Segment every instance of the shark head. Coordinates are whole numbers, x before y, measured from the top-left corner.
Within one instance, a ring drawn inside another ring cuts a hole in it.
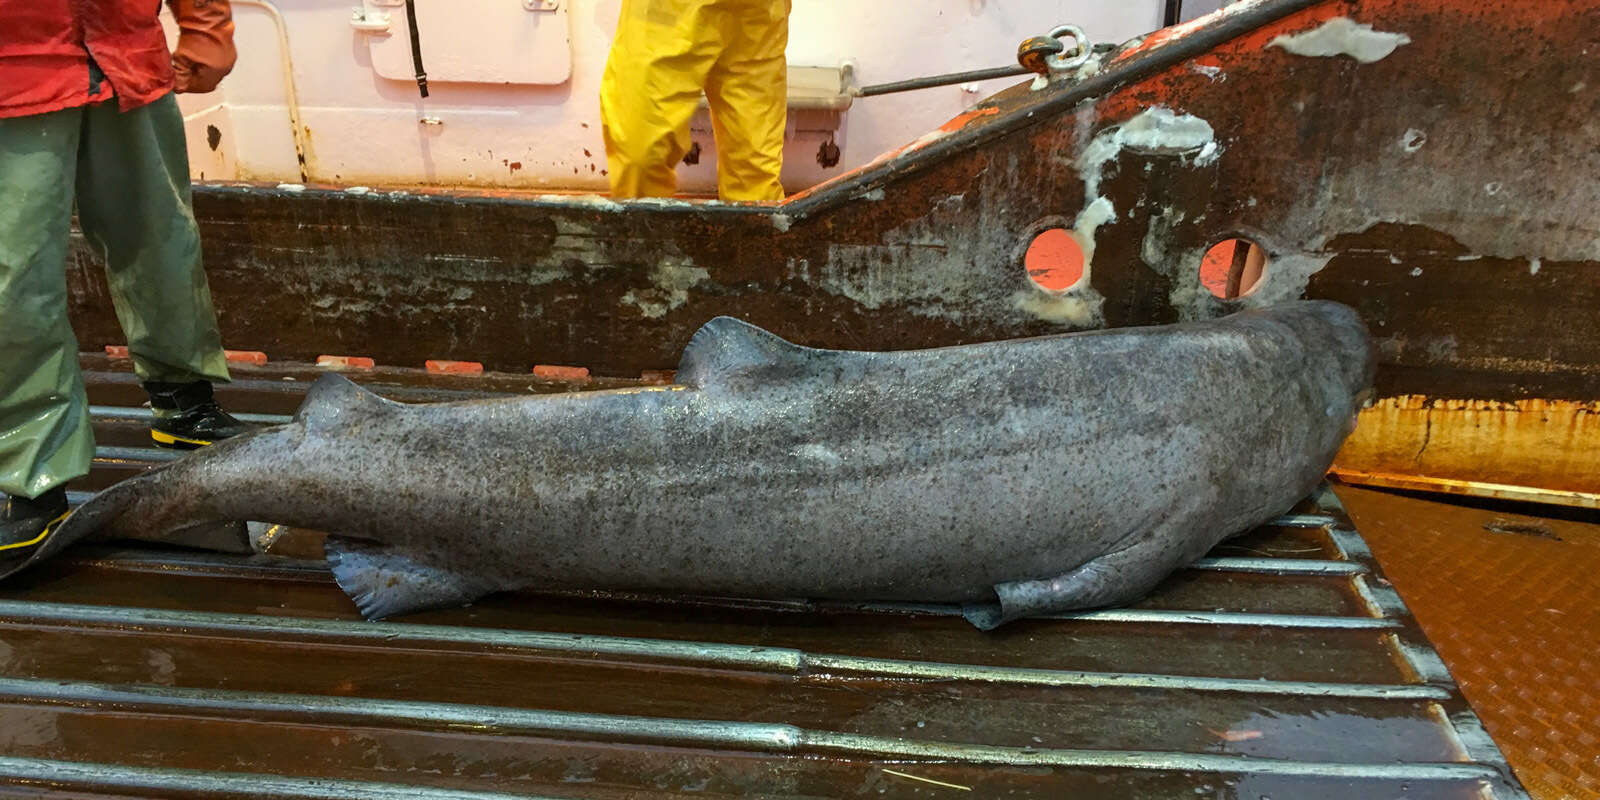
[[[1345,423],[1337,428],[1337,439],[1329,443],[1334,449],[1354,430],[1357,414],[1372,401],[1377,361],[1377,351],[1365,325],[1355,310],[1345,305],[1330,301],[1316,300],[1295,303],[1269,310],[1294,329],[1305,350],[1308,367],[1320,376],[1318,383],[1324,392],[1325,413],[1331,418],[1340,418]]]

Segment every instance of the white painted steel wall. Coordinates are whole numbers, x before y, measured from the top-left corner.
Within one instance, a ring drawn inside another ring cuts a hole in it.
[[[571,77],[565,83],[544,86],[430,82],[431,97],[420,99],[414,82],[382,78],[373,69],[367,34],[351,28],[352,4],[313,0],[234,0],[240,63],[215,93],[181,98],[189,123],[191,164],[196,178],[299,182],[301,175],[287,110],[282,48],[276,18],[283,20],[303,130],[309,180],[336,184],[476,186],[544,190],[605,190],[597,93],[621,0],[561,0],[570,35]],[[858,83],[867,84],[1013,63],[1017,43],[1065,21],[1081,25],[1096,41],[1120,41],[1160,27],[1160,0],[1113,3],[1077,0],[794,0],[788,58],[792,66],[856,65]],[[925,133],[980,99],[1020,78],[856,100],[834,135],[843,157],[838,166],[823,169],[815,156],[826,135],[802,120],[786,146],[785,185],[792,191],[823,181]],[[520,0],[505,0],[505,9],[477,0],[474,14],[454,14],[421,30],[425,60],[430,49],[450,48],[450,60],[471,56],[483,26],[514,24],[525,11]],[[679,167],[684,192],[714,193],[715,148],[709,133],[695,133],[704,151],[699,165]],[[395,23],[393,37],[405,39],[404,10],[390,6]],[[372,11],[386,0],[363,0]],[[437,118],[441,125],[420,124],[423,117]],[[453,0],[417,0],[419,6]],[[486,51],[484,59],[506,57]]]

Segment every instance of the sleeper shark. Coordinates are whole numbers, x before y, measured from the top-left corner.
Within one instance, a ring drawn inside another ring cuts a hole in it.
[[[694,334],[672,385],[413,405],[388,401],[335,374],[318,379],[291,423],[225,441],[110,487],[72,512],[42,545],[0,567],[8,575],[85,538],[135,538],[247,550],[246,520],[327,531],[326,556],[338,583],[368,619],[457,605],[503,590],[597,589],[757,598],[799,598],[957,603],[971,622],[986,629],[1020,617],[1128,603],[1220,542],[1287,511],[1320,483],[1374,379],[1374,349],[1357,313],[1338,303],[1303,300],[1211,320],[892,352],[839,351],[802,347],[734,318],[715,318]]]

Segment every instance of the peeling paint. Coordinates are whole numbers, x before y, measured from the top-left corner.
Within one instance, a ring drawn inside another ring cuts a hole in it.
[[[579,194],[575,195],[543,194],[536,197],[537,201],[587,207],[612,212],[623,211],[623,205],[602,194]]]
[[[1074,223],[1073,230],[1084,256],[1084,276],[1088,277],[1095,250],[1095,232],[1098,227],[1115,218],[1115,210],[1110,200],[1104,197],[1097,197],[1083,209]]]
[[[1427,139],[1426,133],[1418,129],[1412,128],[1406,131],[1402,137],[1401,142],[1401,146],[1404,151],[1408,153],[1416,152],[1426,143]]]
[[[1328,20],[1313,30],[1291,35],[1279,35],[1268,43],[1267,47],[1279,47],[1291,54],[1310,57],[1348,56],[1362,63],[1373,63],[1390,55],[1400,46],[1411,43],[1410,37],[1403,33],[1375,31],[1369,24],[1359,24],[1346,17],[1340,16]]]
[[[1529,267],[1529,271],[1530,275],[1537,275],[1541,269],[1542,261],[1537,257],[1530,260]]]
[[[1203,166],[1214,162],[1220,153],[1212,126],[1204,119],[1157,106],[1144,110],[1122,124],[1104,129],[1082,148],[1077,167],[1085,187],[1084,207],[1074,225],[1074,232],[1084,253],[1085,280],[1078,285],[1083,288],[1071,298],[1044,296],[1017,300],[1017,306],[1045,319],[1081,324],[1080,319],[1099,325],[1104,298],[1091,288],[1086,277],[1092,273],[1096,228],[1115,217],[1113,203],[1098,193],[1103,169],[1125,149],[1139,153],[1177,156],[1196,166]],[[1164,244],[1172,226],[1182,219],[1181,212],[1169,217],[1164,212],[1152,218],[1150,228],[1142,245],[1142,255],[1152,268],[1165,273],[1173,268],[1173,254],[1167,253]],[[1184,280],[1173,280],[1178,294],[1193,299],[1193,286],[1183,286]],[[1191,282],[1198,286],[1197,271]]]
[[[789,215],[782,213],[775,213],[770,216],[773,227],[780,232],[787,232],[790,228],[792,223],[792,219]]]
[[[688,290],[703,281],[709,280],[709,273],[706,269],[687,263],[674,263],[664,260],[651,273],[653,288],[642,290],[631,289],[620,298],[621,302],[639,309],[643,315],[649,318],[659,318],[680,307],[688,300]]]
[[[1146,235],[1141,243],[1141,258],[1150,268],[1159,270],[1169,256],[1169,243],[1175,229],[1184,221],[1186,214],[1183,210],[1169,206],[1163,206],[1149,217]]]
[[[1042,320],[1079,328],[1096,327],[1101,324],[1101,305],[1104,299],[1096,293],[1093,301],[1074,292],[1064,295],[1056,295],[1040,290],[1024,290],[1017,292],[1014,301],[1016,308]]]
[[[1196,165],[1210,164],[1219,154],[1211,125],[1205,120],[1189,114],[1178,114],[1167,108],[1158,106],[1141,112],[1121,124],[1102,130],[1083,149],[1077,165],[1085,183],[1086,205],[1099,195],[1099,183],[1103,166],[1114,159],[1125,148],[1141,153],[1156,154],[1194,155]]]
[[[1046,321],[1080,328],[1103,326],[1104,297],[1092,286],[1091,279],[1096,229],[1116,217],[1114,206],[1106,197],[1098,197],[1081,211],[1073,225],[1072,232],[1083,254],[1083,273],[1079,280],[1066,290],[1053,292],[1033,284],[1029,288],[1018,292],[1012,302],[1017,309]]]
[[[1076,81],[1081,81],[1094,76],[1101,72],[1103,64],[1103,59],[1101,55],[1096,53],[1091,53],[1090,58],[1072,72]]]
[[[624,205],[667,207],[678,208],[686,208],[703,204],[669,197],[643,197],[641,198],[630,198],[624,201]]]

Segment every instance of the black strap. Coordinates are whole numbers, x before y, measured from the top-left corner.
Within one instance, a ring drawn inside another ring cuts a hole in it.
[[[422,61],[417,20],[414,0],[406,0],[406,8],[412,57],[416,79],[421,97],[425,98],[429,96],[427,78]]]

